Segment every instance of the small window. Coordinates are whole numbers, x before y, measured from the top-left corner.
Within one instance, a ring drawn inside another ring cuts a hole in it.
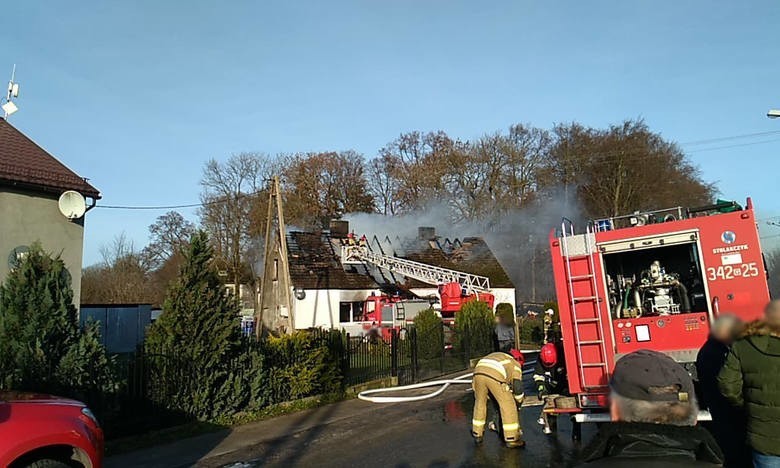
[[[273,270],[273,281],[277,281],[278,279],[278,259],[274,259]]]
[[[348,302],[341,302],[339,309],[339,321],[343,323],[344,322],[350,322],[352,313],[352,303]]]
[[[358,301],[356,302],[352,302],[352,315],[353,321],[361,321],[362,319],[362,314],[363,302]]]

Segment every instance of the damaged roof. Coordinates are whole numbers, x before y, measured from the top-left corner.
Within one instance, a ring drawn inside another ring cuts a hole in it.
[[[21,132],[11,125],[4,119],[0,118],[0,185],[25,186],[59,194],[67,190],[74,190],[87,197],[100,199],[100,192],[94,187]]]
[[[290,273],[293,286],[305,289],[375,289],[381,286],[378,282],[384,282],[393,276],[388,274],[384,278],[376,277],[352,270],[346,271],[342,265],[337,250],[340,240],[331,238],[329,232],[306,232],[294,231],[287,234],[287,239]],[[506,272],[483,239],[476,237],[468,237],[458,240],[446,240],[444,246],[436,240],[407,243],[403,247],[403,258],[431,265],[488,277],[492,288],[515,288]],[[424,288],[434,286],[413,279],[400,286],[405,289],[412,288]]]
[[[378,287],[377,283],[368,275],[344,270],[339,257],[335,250],[329,233],[292,231],[287,234],[287,240],[290,274],[293,286],[305,289],[373,289]]]
[[[420,241],[404,245],[403,249],[405,253],[404,258],[419,262],[476,275],[484,276],[489,278],[491,288],[514,288],[512,281],[485,241],[478,237],[466,237],[462,239],[448,240],[444,241],[453,246],[451,250],[442,247],[438,240]],[[430,286],[415,280],[410,281],[410,287],[419,288]]]

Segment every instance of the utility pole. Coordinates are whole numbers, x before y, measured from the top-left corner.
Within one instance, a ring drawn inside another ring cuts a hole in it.
[[[256,336],[260,338],[264,324],[264,315],[266,306],[275,313],[281,313],[283,306],[286,310],[288,315],[286,331],[289,335],[295,330],[295,322],[291,292],[292,287],[289,266],[289,260],[286,239],[286,228],[284,219],[283,204],[278,176],[274,176],[270,181],[268,205],[264,246],[264,256],[263,277],[261,281],[258,317],[256,329]],[[277,283],[282,290],[282,300],[275,296],[273,301],[267,301],[266,297],[270,292],[274,294],[273,281],[277,281]]]

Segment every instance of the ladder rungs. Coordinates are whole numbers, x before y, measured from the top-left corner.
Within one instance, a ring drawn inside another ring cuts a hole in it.
[[[580,254],[576,255],[571,255],[567,257],[566,257],[569,261],[573,261],[587,259],[592,256],[590,255],[592,254]]]
[[[577,344],[582,345],[591,345],[602,344],[603,342],[603,340],[591,340],[587,341],[581,341]]]
[[[597,318],[582,318],[580,319],[575,319],[575,323],[595,323],[599,321],[599,319]]]
[[[601,363],[584,363],[580,365],[583,367],[591,368],[596,367],[607,367],[607,364],[605,363],[599,362]]]
[[[588,274],[586,275],[580,275],[572,276],[569,278],[573,281],[579,281],[593,278],[595,276],[592,274]]]
[[[572,301],[579,302],[594,301],[598,298],[595,296],[585,296],[581,297],[574,297]]]

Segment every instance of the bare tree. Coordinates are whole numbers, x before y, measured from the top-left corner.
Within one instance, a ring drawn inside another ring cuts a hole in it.
[[[369,161],[367,165],[367,172],[366,176],[368,188],[375,201],[377,211],[381,214],[388,216],[392,216],[400,213],[402,209],[399,198],[400,181],[393,176],[397,173],[396,163],[396,159],[386,153],[377,157]]]
[[[134,247],[132,242],[123,233],[115,237],[111,244],[105,245],[100,248],[102,262],[85,269],[82,276],[82,303],[141,303],[154,302],[155,292],[149,285],[149,269],[145,264],[142,256]]]
[[[605,129],[592,129],[573,124],[568,127],[558,126],[555,131],[557,139],[550,153],[550,173],[554,176],[547,179],[546,184],[557,185],[562,183],[568,188],[574,185],[579,198],[590,217],[611,216],[629,213],[636,210],[702,204],[711,201],[715,191],[714,186],[703,181],[699,171],[676,144],[665,140],[658,134],[651,132],[642,120],[628,120]]]
[[[444,197],[449,201],[455,220],[485,221],[490,224],[496,222],[498,218],[509,210],[523,207],[535,198],[545,159],[549,150],[550,138],[546,131],[521,125],[513,125],[506,134],[498,133],[487,135],[473,143],[464,144],[456,141],[444,157]]]
[[[226,162],[219,162],[213,159],[206,164],[201,181],[202,192],[201,199],[203,206],[200,210],[201,224],[214,244],[216,260],[222,269],[228,273],[238,294],[238,290],[246,271],[250,271],[254,261],[248,257],[252,246],[258,244],[252,242],[253,238],[262,228],[254,223],[261,223],[256,205],[263,202],[265,188],[268,180],[277,169],[276,161],[267,155],[259,153],[241,153],[231,156]],[[251,256],[259,259],[259,253]],[[254,277],[248,279],[254,283]]]
[[[416,131],[403,134],[380,150],[378,158],[382,160],[382,164],[373,167],[386,169],[386,177],[390,177],[396,192],[393,198],[396,212],[409,212],[423,207],[438,196],[443,190],[443,178],[446,155],[452,151],[454,143],[443,131],[431,132],[424,134]]]
[[[143,254],[146,260],[153,269],[158,269],[169,259],[176,254],[181,253],[182,249],[189,244],[191,237],[196,233],[196,228],[195,224],[187,220],[179,213],[175,211],[170,211],[159,217],[153,224],[149,226],[150,238],[150,244],[143,249]]]

